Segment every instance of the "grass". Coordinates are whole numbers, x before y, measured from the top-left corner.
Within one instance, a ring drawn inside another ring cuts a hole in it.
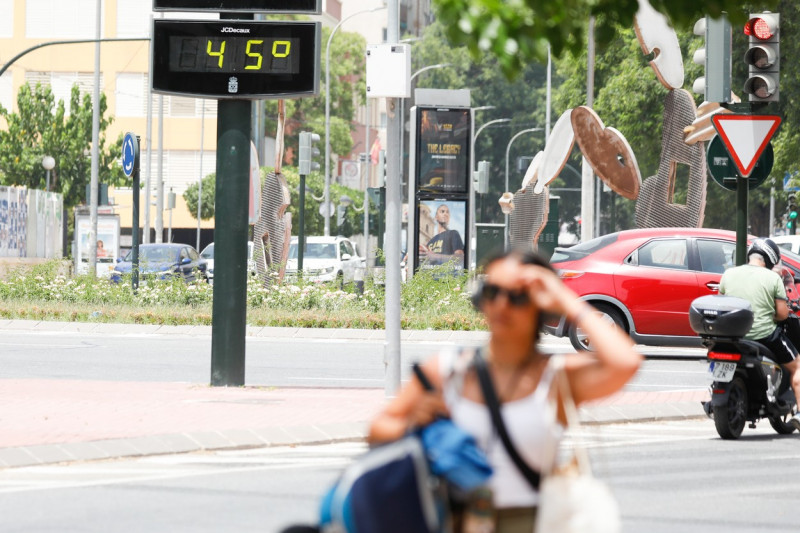
[[[212,319],[213,286],[200,282],[187,284],[180,280],[154,282],[141,287],[134,294],[129,281],[117,284],[87,276],[68,277],[63,274],[59,263],[55,261],[23,270],[16,271],[0,282],[0,318],[55,321],[128,323],[170,325],[211,325]],[[366,282],[363,293],[356,292],[354,287],[339,288],[336,284],[318,284],[299,282],[264,287],[256,278],[250,278],[247,289],[247,324],[254,326],[383,329],[385,301],[383,287]],[[419,273],[402,286],[401,305],[401,324],[403,329],[464,330],[486,329],[483,318],[472,309],[466,288],[467,276],[454,276],[444,271],[432,270]]]

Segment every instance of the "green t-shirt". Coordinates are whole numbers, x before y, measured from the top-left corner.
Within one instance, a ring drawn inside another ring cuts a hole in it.
[[[754,315],[754,321],[750,331],[744,338],[754,340],[761,339],[769,335],[776,327],[775,318],[776,310],[775,299],[787,300],[784,286],[781,277],[776,273],[764,267],[747,264],[726,270],[720,281],[719,293],[724,295],[737,297],[747,300],[751,304]]]

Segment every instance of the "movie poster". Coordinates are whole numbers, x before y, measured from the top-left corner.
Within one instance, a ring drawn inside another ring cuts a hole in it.
[[[470,110],[465,108],[455,109],[427,108],[418,108],[417,160],[417,191],[422,192],[455,193],[469,193],[470,136],[471,135]]]

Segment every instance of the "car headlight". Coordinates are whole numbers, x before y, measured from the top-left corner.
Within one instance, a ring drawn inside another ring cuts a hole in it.
[[[325,267],[320,271],[324,274],[328,274],[332,273],[335,269],[334,265],[329,267]]]

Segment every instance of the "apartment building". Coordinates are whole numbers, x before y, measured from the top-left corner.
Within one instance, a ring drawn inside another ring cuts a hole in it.
[[[140,220],[140,227],[162,228],[165,241],[171,223],[173,240],[194,243],[198,223],[185,206],[182,195],[186,188],[216,169],[216,101],[168,95],[149,95],[150,40],[151,17],[182,18],[218,18],[214,13],[152,13],[150,0],[101,0],[101,38],[110,40],[101,44],[100,67],[100,86],[108,101],[108,112],[116,118],[106,134],[110,140],[129,131],[141,136],[141,180],[151,184],[149,221]],[[98,0],[0,0],[0,64],[4,64],[21,52],[46,42],[95,39]],[[84,94],[92,94],[94,79],[95,43],[60,44],[38,48],[17,59],[0,78],[0,103],[16,111],[16,93],[27,82],[49,84],[57,99],[67,100],[72,85],[77,83]],[[323,0],[323,14],[313,17],[331,27],[349,17],[340,30],[362,33],[370,44],[385,40],[386,10],[360,13],[384,5],[383,0]],[[381,136],[381,126],[386,126],[383,102],[371,102],[369,116],[363,107],[356,112],[354,137],[356,147],[350,159],[367,150],[363,145],[367,132],[364,124],[369,124],[371,139]],[[402,29],[417,32],[430,13],[429,0],[401,0]],[[130,189],[118,188],[108,193],[121,219],[124,246],[130,239],[132,193]],[[159,183],[165,193],[176,192],[176,207],[171,213],[165,209],[159,218],[154,204]],[[213,240],[213,219],[201,222],[203,244]],[[273,159],[267,148],[263,152],[262,164]],[[147,200],[143,195],[140,217],[146,214]]]

